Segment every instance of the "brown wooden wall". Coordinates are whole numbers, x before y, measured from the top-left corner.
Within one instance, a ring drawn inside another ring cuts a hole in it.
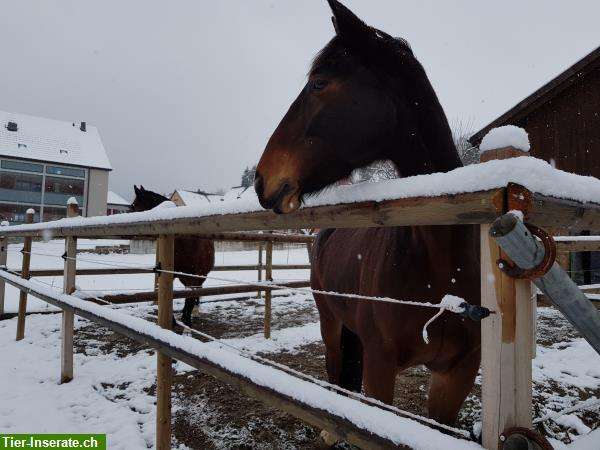
[[[532,156],[549,161],[554,160],[557,168],[583,175],[590,175],[600,178],[600,68],[596,68],[582,77],[556,96],[550,99],[522,118],[513,119],[509,122],[525,129],[529,135]]]

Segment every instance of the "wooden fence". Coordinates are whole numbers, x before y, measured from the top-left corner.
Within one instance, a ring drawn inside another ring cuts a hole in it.
[[[510,278],[498,269],[495,262],[502,254],[499,248],[488,236],[489,224],[500,215],[512,210],[522,210],[525,222],[542,227],[568,227],[572,229],[600,229],[600,205],[548,197],[514,184],[492,190],[460,194],[405,198],[392,200],[307,208],[288,215],[277,215],[267,211],[262,211],[206,217],[185,217],[155,220],[133,220],[127,215],[115,216],[105,222],[92,219],[12,227],[1,230],[0,262],[6,261],[6,239],[24,236],[26,245],[31,238],[41,236],[50,229],[54,238],[66,238],[67,255],[75,256],[73,242],[80,237],[106,238],[111,237],[150,236],[158,237],[158,259],[162,268],[173,268],[173,238],[181,233],[214,237],[219,233],[246,230],[335,227],[340,228],[420,225],[479,224],[481,228],[481,285],[482,305],[498,312],[482,322],[482,395],[483,447],[490,449],[502,448],[502,433],[508,428],[517,426],[530,428],[532,424],[532,385],[531,362],[534,352],[535,303],[531,301],[530,282]],[[309,407],[300,400],[282,397],[275,387],[268,392],[256,381],[239,376],[193,355],[185,354],[167,342],[160,342],[121,323],[115,324],[81,307],[34,288],[28,281],[16,281],[14,275],[0,271],[0,277],[23,291],[63,308],[63,339],[62,378],[67,381],[72,375],[72,314],[81,315],[158,349],[157,400],[157,449],[170,449],[170,388],[171,358],[177,358],[241,389],[312,424],[331,431],[352,443],[369,448],[387,448],[399,446],[399,442],[350,422],[344,415]],[[161,273],[158,282],[159,325],[168,330],[171,324],[173,292],[172,274]],[[74,264],[65,264],[65,293],[72,289],[77,271]],[[26,278],[28,268],[24,257],[21,275]],[[267,253],[267,268],[271,264]],[[490,283],[489,273],[495,275]]]
[[[309,254],[315,235],[272,233],[251,233],[239,232],[237,233],[213,233],[202,236],[218,241],[247,242],[258,242],[262,244],[258,247],[258,264],[232,265],[222,265],[213,267],[212,271],[218,272],[258,270],[257,281],[261,282],[263,270],[267,281],[272,281],[272,270],[283,270],[310,269],[310,264],[272,264],[273,243],[293,243],[306,245]],[[209,296],[256,292],[258,299],[265,292],[265,312],[264,323],[265,337],[270,338],[271,318],[271,301],[272,291],[280,288],[245,283],[244,284],[173,290],[173,299],[204,297]],[[151,301],[156,302],[158,298],[157,285],[156,281],[153,290],[130,293],[121,293],[109,295],[84,297],[89,301],[100,304],[112,303],[121,304]],[[36,277],[59,276],[64,275],[64,269],[46,269],[30,270],[32,237],[26,237],[24,242],[22,267],[20,271],[12,271],[27,279]],[[118,267],[78,269],[74,267],[75,275],[84,276],[140,274],[153,272],[154,268],[149,266],[128,268]],[[26,303],[26,294],[21,291],[18,321],[18,337],[22,340],[24,327]],[[309,287],[309,280],[280,282],[279,285],[291,288]],[[0,286],[0,317],[4,316],[4,290]],[[78,215],[78,211],[71,207],[66,210],[73,217]],[[266,264],[262,264],[263,252],[263,246],[266,242]],[[26,223],[32,223],[33,214],[26,214]],[[0,250],[0,258],[6,259],[6,250]],[[72,253],[67,248],[66,255]]]

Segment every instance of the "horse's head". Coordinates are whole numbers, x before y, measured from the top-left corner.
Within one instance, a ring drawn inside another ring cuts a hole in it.
[[[374,28],[368,26],[337,0],[328,0],[332,10],[336,35],[316,57],[310,70],[307,83],[289,109],[269,140],[257,167],[255,187],[261,206],[279,213],[292,212],[299,207],[304,196],[314,193],[349,175],[353,169],[361,167],[380,159],[390,159],[395,163],[400,174],[404,176],[451,169],[460,165],[447,121],[422,67],[417,61],[406,41],[394,38]],[[435,155],[428,149],[435,146],[440,155]]]
[[[139,188],[134,184],[135,195],[136,194],[135,198],[131,206],[132,210],[135,212],[147,211],[159,205],[163,202],[169,199],[160,194],[147,190],[146,190],[141,184]]]

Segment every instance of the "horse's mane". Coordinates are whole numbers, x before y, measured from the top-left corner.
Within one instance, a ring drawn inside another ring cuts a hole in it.
[[[364,63],[374,69],[387,71],[399,66],[405,66],[408,61],[412,62],[416,62],[411,46],[405,39],[398,37],[393,37],[386,33],[376,28],[370,27],[373,33],[372,38],[365,44],[364,48],[355,48],[352,53],[355,56],[362,59]],[[328,67],[335,66],[346,55],[348,50],[342,39],[336,34],[328,43],[314,58],[309,73],[317,73]]]

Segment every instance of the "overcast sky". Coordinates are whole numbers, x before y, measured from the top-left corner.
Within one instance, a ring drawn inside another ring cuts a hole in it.
[[[117,0],[77,1],[2,1],[0,20],[0,109],[69,121],[83,121],[98,127],[113,167],[109,187],[131,201],[134,183],[165,193],[177,188],[214,190],[238,185],[243,168],[256,163],[270,135],[303,84],[312,56],[334,35],[326,0],[201,0],[179,1]],[[600,45],[600,1],[562,1],[540,0],[518,1],[346,0],[345,4],[367,22],[391,34],[408,39],[436,89],[450,121],[470,123],[475,131]]]

